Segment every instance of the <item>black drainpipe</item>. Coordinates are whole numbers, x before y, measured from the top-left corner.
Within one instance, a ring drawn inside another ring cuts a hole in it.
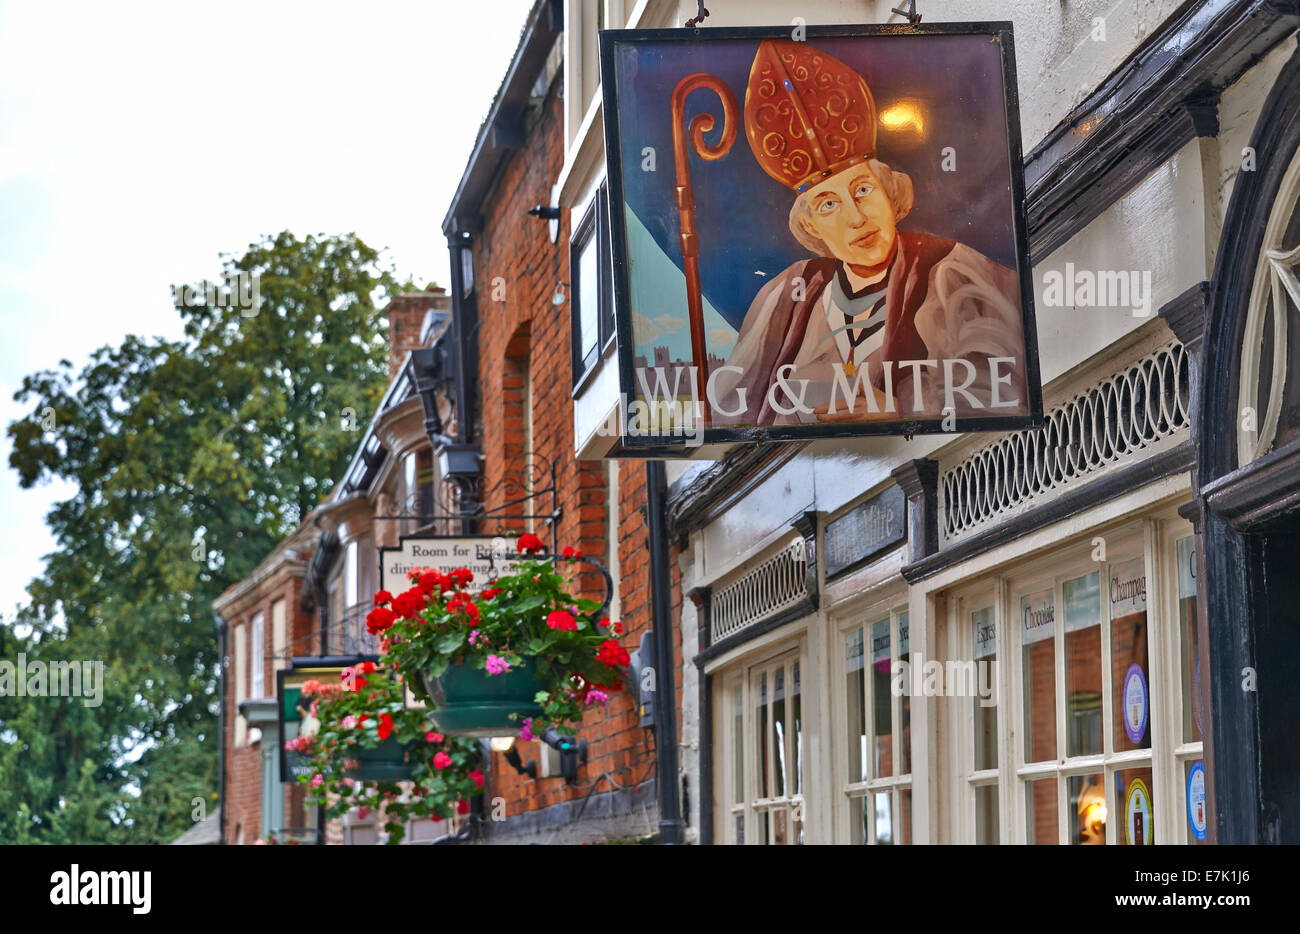
[[[674,669],[675,663],[667,523],[667,489],[665,468],[662,461],[651,460],[646,463],[647,513],[650,553],[650,577],[655,645],[657,790],[659,799],[661,844],[678,845],[684,843],[684,823],[682,819],[678,759]]]
[[[226,844],[226,824],[227,818],[226,795],[226,718],[227,672],[226,664],[228,628],[227,623],[215,609],[213,615],[218,631],[219,657],[219,713],[218,718],[219,742],[218,775],[219,787],[219,805],[220,809],[219,824],[220,845]]]

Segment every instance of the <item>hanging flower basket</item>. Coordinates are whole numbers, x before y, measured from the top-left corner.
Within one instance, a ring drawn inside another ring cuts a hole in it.
[[[536,668],[531,660],[525,660],[501,674],[493,675],[464,663],[451,665],[440,676],[432,677],[425,673],[425,684],[434,705],[429,714],[440,732],[451,736],[476,737],[511,736],[518,732],[524,718],[540,718],[545,711],[535,700],[536,693],[548,691],[548,685],[537,676]]]
[[[430,702],[429,716],[447,736],[488,737],[517,734],[525,742],[551,725],[571,735],[588,709],[605,704],[611,694],[622,689],[630,657],[617,641],[624,627],[600,617],[600,602],[573,596],[556,559],[566,564],[585,560],[579,551],[567,547],[560,556],[548,557],[538,536],[527,534],[518,539],[519,556],[510,574],[498,578],[479,593],[469,590],[474,575],[464,567],[444,573],[428,568],[408,572],[413,586],[397,596],[383,590],[375,595],[375,608],[366,619],[369,632],[382,635],[380,647],[384,664],[424,676],[412,680],[412,691]]]
[[[355,810],[364,818],[371,811],[380,814],[391,845],[402,840],[407,819],[429,817],[444,818],[469,812],[469,800],[482,793],[485,783],[477,740],[445,736],[433,730],[427,711],[405,705],[405,681],[394,669],[384,669],[368,661],[344,670],[340,684],[304,683],[303,696],[311,698],[311,716],[318,721],[318,732],[288,739],[285,746],[304,757],[307,770],[296,778],[312,804],[322,807],[331,819]]]
[[[346,774],[359,781],[370,781],[383,782],[412,780],[415,770],[412,754],[428,744],[424,742],[399,743],[395,738],[389,738],[373,748],[358,747],[352,754],[352,758],[358,765]]]

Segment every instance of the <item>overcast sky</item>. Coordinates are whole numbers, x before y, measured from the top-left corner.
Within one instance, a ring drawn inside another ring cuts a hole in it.
[[[180,3],[0,2],[0,308],[4,338],[0,362],[0,429],[23,411],[11,398],[25,375],[68,358],[80,366],[91,350],[134,333],[178,337],[181,332],[168,285],[216,277],[222,252],[237,253],[265,233],[356,233],[371,246],[386,247],[400,274],[447,283],[447,250],[439,228],[479,128],[517,43],[530,0],[418,3],[229,2]],[[8,464],[10,444],[0,439],[0,614],[9,620],[54,542],[44,525],[44,513],[72,490],[52,485],[23,491]]]

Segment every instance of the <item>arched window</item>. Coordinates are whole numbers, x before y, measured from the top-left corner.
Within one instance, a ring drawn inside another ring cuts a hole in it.
[[[1300,159],[1300,150],[1293,154],[1269,215],[1255,268],[1241,348],[1238,399],[1238,466],[1244,466],[1274,449],[1300,436],[1300,380],[1297,376],[1295,360],[1300,347]]]

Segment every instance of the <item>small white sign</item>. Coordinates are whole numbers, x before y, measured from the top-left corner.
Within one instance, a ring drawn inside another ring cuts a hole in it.
[[[462,537],[409,537],[402,539],[399,548],[380,548],[380,587],[395,594],[409,587],[408,572],[414,569],[432,569],[444,574],[456,569],[467,568],[475,575],[468,589],[475,591],[485,588],[496,578],[510,573],[519,558],[514,541],[498,536],[466,536]]]

